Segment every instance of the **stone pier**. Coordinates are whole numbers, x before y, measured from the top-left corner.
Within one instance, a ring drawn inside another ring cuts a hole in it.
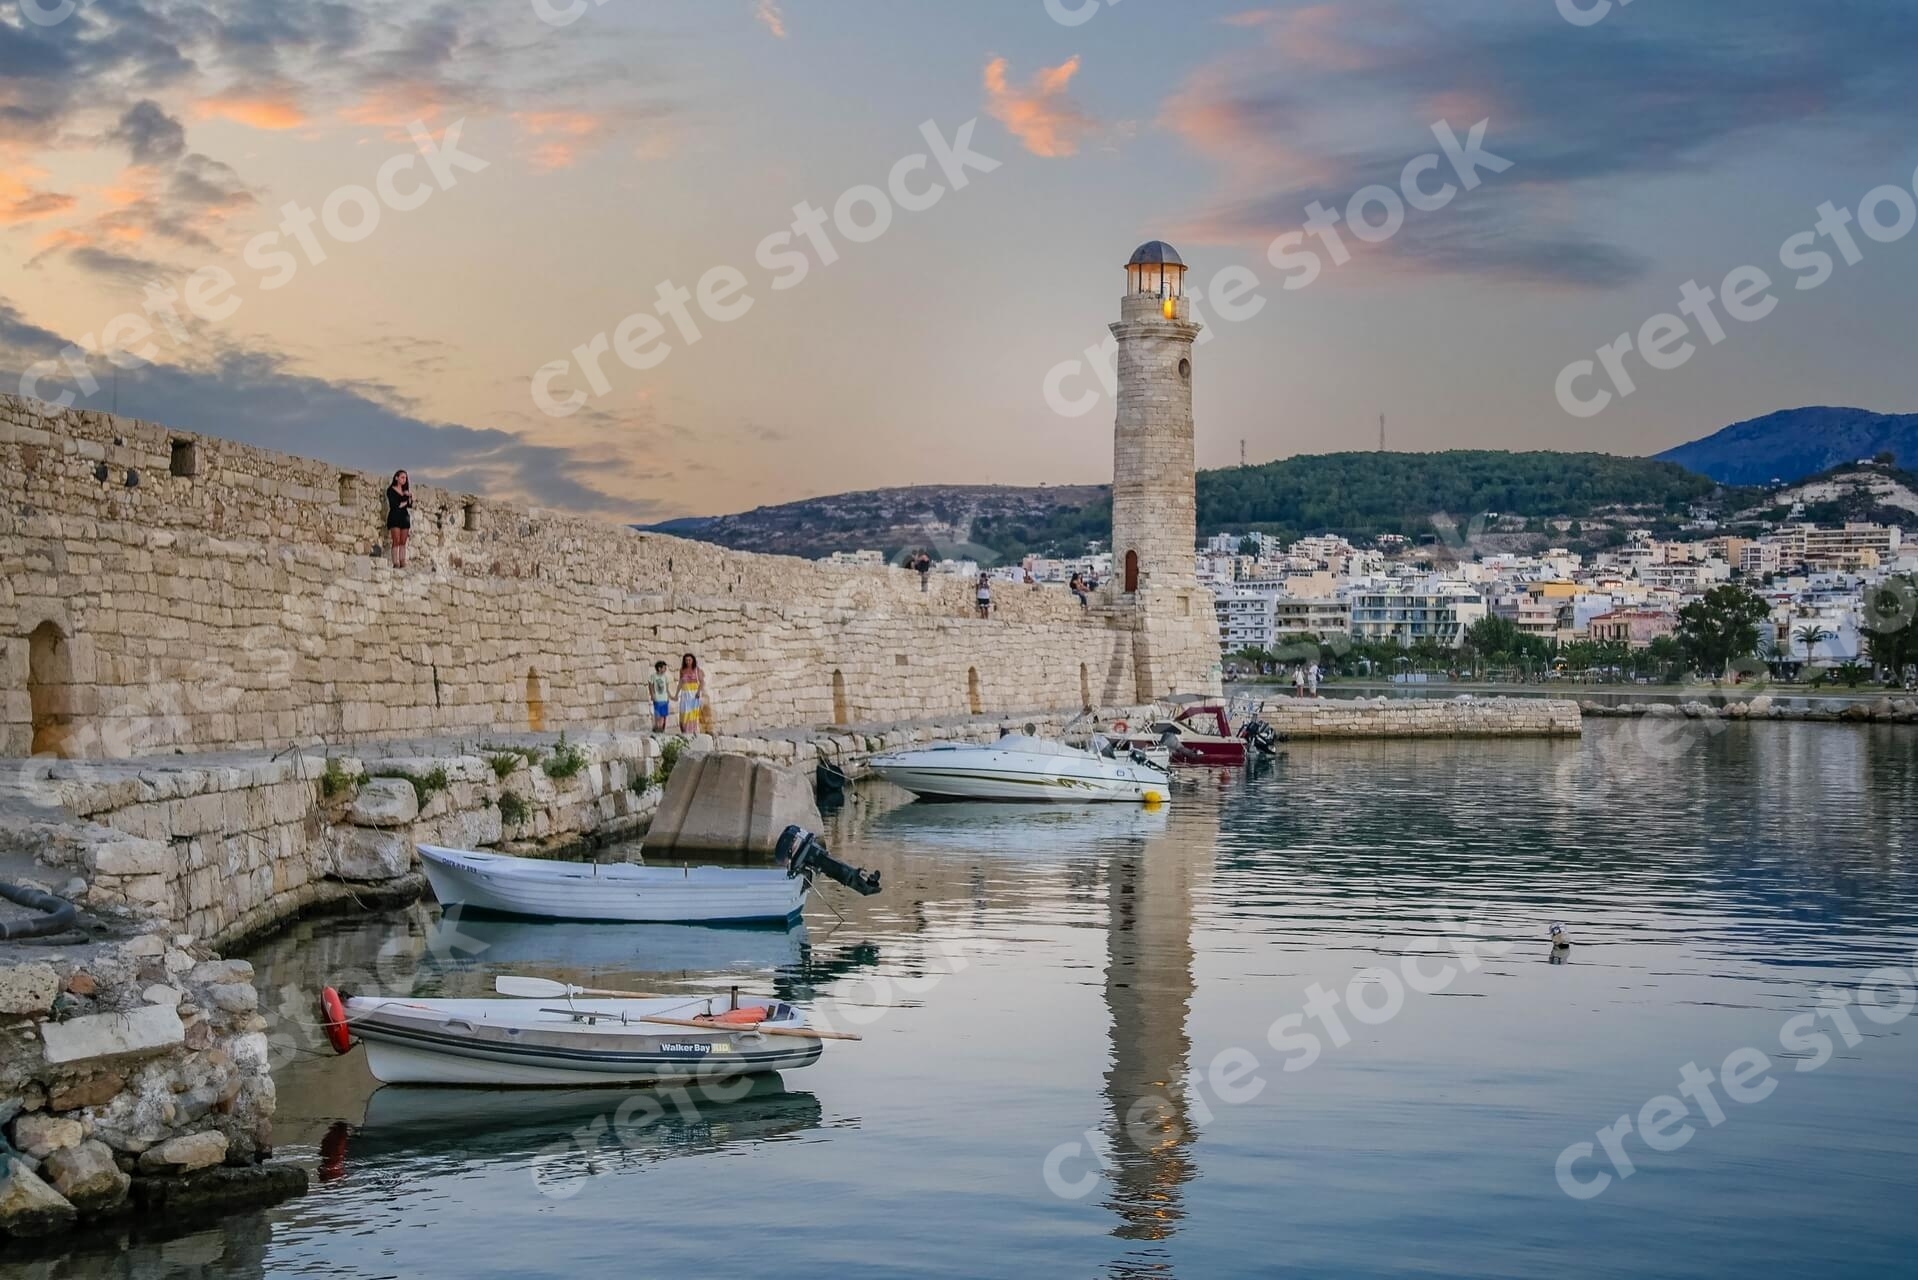
[[[1259,711],[1262,718],[1290,740],[1369,738],[1579,737],[1583,733],[1579,704],[1570,700],[1530,698],[1461,698],[1452,700],[1287,698],[1268,699]]]

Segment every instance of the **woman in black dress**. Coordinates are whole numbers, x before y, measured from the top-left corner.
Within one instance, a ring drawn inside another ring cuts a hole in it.
[[[396,472],[386,493],[387,509],[386,525],[390,546],[392,563],[395,568],[404,568],[407,560],[407,547],[410,530],[413,500],[408,473],[403,469]]]

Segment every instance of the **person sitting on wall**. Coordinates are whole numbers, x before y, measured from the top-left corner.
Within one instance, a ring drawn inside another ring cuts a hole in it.
[[[395,472],[391,483],[386,491],[387,511],[386,525],[393,568],[400,569],[406,566],[413,500],[410,488],[410,478],[406,470],[402,469]]]
[[[665,733],[672,706],[671,700],[672,684],[666,661],[661,660],[654,663],[654,673],[648,681],[653,717],[653,733]]]
[[[1079,573],[1073,573],[1069,583],[1069,588],[1077,598],[1083,610],[1089,608],[1088,595],[1088,590],[1084,576]]]

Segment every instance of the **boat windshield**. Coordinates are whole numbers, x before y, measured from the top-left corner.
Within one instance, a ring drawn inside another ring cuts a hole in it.
[[[1061,756],[1080,756],[1087,753],[1062,742],[1020,734],[1005,735],[990,745],[990,749],[1025,753]]]

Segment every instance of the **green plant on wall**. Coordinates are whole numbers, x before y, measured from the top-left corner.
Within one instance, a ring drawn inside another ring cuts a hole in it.
[[[526,822],[531,815],[531,807],[525,799],[510,791],[504,791],[498,799],[497,804],[503,823],[510,827],[516,827]]]
[[[544,761],[542,768],[549,777],[557,781],[562,781],[577,776],[588,764],[586,753],[576,745],[569,742],[566,735],[562,732],[550,758]]]
[[[364,775],[348,773],[340,759],[328,756],[320,780],[320,786],[323,797],[330,799],[345,792],[358,784]]]
[[[673,738],[664,743],[661,750],[661,758],[653,776],[654,784],[664,787],[678,762],[682,757],[686,749],[686,741],[681,738]]]

